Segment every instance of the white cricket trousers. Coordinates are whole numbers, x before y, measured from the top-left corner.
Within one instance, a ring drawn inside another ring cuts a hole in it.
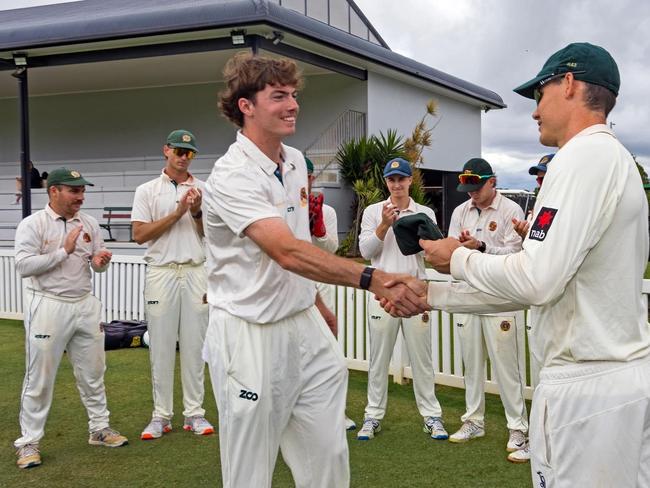
[[[16,449],[31,443],[37,443],[44,435],[45,424],[51,406],[56,375],[62,357],[65,350],[71,363],[82,402],[87,411],[89,432],[94,432],[109,426],[109,416],[104,385],[105,359],[103,331],[100,327],[101,303],[95,296],[88,294],[80,298],[68,299],[28,289],[25,295],[26,371],[23,384],[19,420],[22,436],[14,442]]]
[[[292,473],[296,488],[345,488],[349,486],[349,459],[344,418],[348,374],[344,358],[335,339],[316,307],[312,307],[277,322],[263,325],[246,322],[222,310],[211,307],[210,322],[204,346],[204,357],[209,366],[219,414],[220,432],[219,437],[223,488],[270,488],[279,448]]]
[[[205,366],[201,353],[208,322],[208,306],[204,299],[207,289],[207,276],[204,265],[171,265],[165,266],[148,266],[145,289],[146,313],[148,324],[152,383],[154,408],[152,416],[171,420],[173,416],[173,406],[174,374],[176,354],[176,341],[179,343],[183,400],[183,416],[189,417],[198,415],[202,416],[206,413],[202,407],[204,396],[204,374]]]
[[[401,328],[410,360],[413,377],[413,387],[418,411],[422,417],[442,417],[442,410],[440,404],[435,395],[434,371],[432,358],[431,345],[430,319],[428,314],[422,314],[409,318],[396,318],[385,312],[373,297],[368,297],[368,318],[370,349],[370,355],[368,377],[368,401],[363,418],[384,419],[387,405],[388,381],[388,375],[390,362],[398,332]]]
[[[464,375],[466,406],[466,413],[460,418],[464,422],[470,420],[479,426],[484,427],[485,405],[484,385],[487,354],[491,361],[493,376],[498,385],[501,399],[504,408],[508,429],[519,430],[525,433],[528,429],[527,411],[524,394],[526,380],[525,355],[525,330],[523,313],[507,316],[493,316],[460,314],[454,316],[461,341],[461,348],[464,366]]]
[[[598,361],[544,368],[540,373],[540,382],[535,391],[532,405],[530,438],[532,479],[534,487],[559,488],[591,487],[644,488],[650,487],[650,356],[642,359],[628,362],[612,362]]]

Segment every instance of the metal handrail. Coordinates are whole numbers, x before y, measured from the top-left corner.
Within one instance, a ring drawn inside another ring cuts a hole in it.
[[[311,159],[315,166],[315,174],[316,178],[320,177],[336,160],[336,155],[340,146],[352,140],[358,139],[366,135],[366,113],[353,110],[347,110],[341,114],[309,145],[304,150],[305,155]],[[335,177],[338,182],[338,170]]]

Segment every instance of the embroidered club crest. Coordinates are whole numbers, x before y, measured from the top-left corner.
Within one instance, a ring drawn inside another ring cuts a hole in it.
[[[84,242],[89,243],[91,242],[91,236],[86,232],[83,233],[83,238]]]
[[[501,322],[500,327],[502,331],[506,332],[510,330],[511,325],[509,321],[505,320]]]
[[[74,171],[70,171],[70,176],[72,176],[74,178],[79,178],[81,176],[79,172],[72,170]]]
[[[496,231],[497,227],[497,222],[495,221],[490,221],[488,225],[488,229],[493,232]]]
[[[307,192],[305,187],[302,187],[300,191],[300,203],[301,207],[306,207],[308,203],[308,197]]]
[[[187,143],[191,141],[191,137],[187,134],[184,134],[182,137],[182,141],[186,143]]]
[[[422,315],[422,322],[427,323],[429,322],[429,318],[430,318],[429,314],[426,312],[425,311]]]

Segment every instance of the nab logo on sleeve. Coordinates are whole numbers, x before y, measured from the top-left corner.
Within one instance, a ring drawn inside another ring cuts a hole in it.
[[[529,235],[529,239],[533,240],[544,241],[554,220],[556,214],[558,210],[556,209],[546,207],[542,207],[539,212],[531,228]]]

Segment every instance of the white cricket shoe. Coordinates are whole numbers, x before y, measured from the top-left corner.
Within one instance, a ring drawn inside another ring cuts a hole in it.
[[[462,443],[470,441],[471,439],[483,437],[485,434],[484,428],[471,421],[466,421],[457,432],[453,434],[449,437],[449,441],[455,443]]]
[[[356,430],[356,423],[346,415],[345,418],[345,423],[346,431],[349,431]]]
[[[441,418],[439,417],[433,417],[429,416],[424,419],[424,423],[423,432],[430,434],[432,439],[441,440],[445,440],[449,438],[449,435],[445,428]]]
[[[215,430],[213,426],[202,416],[196,415],[198,416],[186,417],[185,419],[183,428],[184,430],[193,432],[198,435],[207,435],[214,434]]]
[[[509,430],[509,439],[507,443],[507,449],[506,447],[507,452],[514,452],[523,449],[526,445],[526,437],[524,433],[520,430]]]
[[[373,439],[377,433],[381,432],[381,428],[379,420],[368,418],[365,419],[361,428],[357,435],[357,440],[361,440],[365,441]]]
[[[512,452],[507,456],[507,460],[513,463],[526,463],[530,461],[530,447],[528,443],[526,443],[525,448]]]
[[[163,433],[171,432],[172,426],[170,420],[158,417],[154,417],[151,421],[146,427],[141,434],[141,440],[147,440],[156,439],[162,437]]]

